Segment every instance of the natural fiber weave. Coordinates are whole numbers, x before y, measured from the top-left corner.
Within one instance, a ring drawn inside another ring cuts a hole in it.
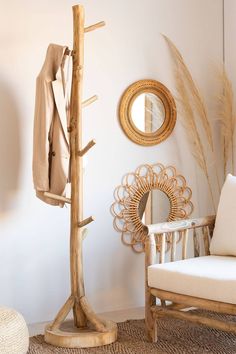
[[[0,307],[0,354],[26,354],[29,344],[29,335],[27,326],[24,319],[21,314],[14,310],[9,308],[4,307]]]
[[[30,340],[30,348],[28,354],[114,354],[118,353],[123,354],[184,354],[188,353],[195,354],[236,354],[236,336],[232,334],[224,332],[179,320],[166,318],[158,320],[158,343],[149,343],[146,336],[144,320],[132,320],[118,324],[118,338],[117,342],[106,346],[88,349],[69,349],[57,348],[44,343],[43,336],[32,337]],[[233,321],[233,316],[227,316],[212,314],[208,315],[219,318],[226,317]]]

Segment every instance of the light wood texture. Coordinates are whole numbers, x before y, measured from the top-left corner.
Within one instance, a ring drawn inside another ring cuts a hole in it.
[[[123,94],[120,101],[119,109],[119,113],[120,123],[123,130],[126,135],[134,142],[140,145],[149,146],[155,145],[160,143],[168,137],[172,132],[174,128],[176,121],[176,107],[174,99],[169,90],[161,83],[157,81],[153,80],[139,80],[128,87]],[[162,102],[165,110],[165,114],[164,121],[160,128],[153,132],[149,133],[140,131],[135,125],[132,118],[131,113],[132,109],[132,105],[135,99],[142,93],[151,93],[157,96]]]
[[[117,337],[117,325],[113,322],[100,319],[91,308],[85,296],[83,271],[82,244],[87,231],[84,227],[95,219],[91,217],[83,219],[83,157],[95,143],[94,139],[82,149],[82,108],[95,101],[98,96],[94,96],[82,103],[83,70],[84,62],[84,9],[82,5],[77,5],[73,7],[73,27],[74,31],[73,46],[73,63],[70,118],[70,125],[69,129],[70,137],[71,194],[70,245],[71,295],[59,312],[52,324],[47,326],[45,332],[45,341],[50,344],[58,346],[72,348],[91,347],[109,344],[115,341]],[[74,322],[63,322],[71,309],[73,309]],[[86,28],[87,32],[100,27],[105,24],[102,22]]]
[[[153,296],[157,297],[162,300],[164,299],[172,302],[182,304],[186,307],[197,307],[207,310],[228,314],[235,314],[236,316],[236,305],[225,303],[215,301],[211,300],[203,299],[191,296],[170,292],[163,290],[154,288],[150,288],[150,291]]]
[[[82,330],[74,326],[74,321],[65,321],[61,326],[61,327],[54,330],[50,330],[50,325],[46,327],[45,335],[44,337],[46,342],[52,345],[61,347],[70,348],[83,348],[96,347],[109,344],[114,342],[117,338],[117,325],[112,321],[103,320],[107,330],[106,332],[98,332],[92,329],[87,327]]]
[[[172,240],[171,241],[171,261],[172,263],[175,259],[176,255],[176,246],[177,236],[177,232],[173,232],[171,236]]]
[[[154,235],[150,235],[147,239],[145,243],[145,247],[146,251],[145,253],[146,257],[145,256],[146,261],[146,265],[147,267],[156,263],[156,244],[155,237]]]
[[[90,323],[91,323],[98,332],[107,332],[107,328],[106,327],[103,323],[101,319],[97,316],[90,306],[85,296],[80,298],[80,303],[85,314]]]
[[[64,202],[65,203],[71,204],[71,199],[64,197],[48,192],[44,192],[44,196],[60,201]]]
[[[207,317],[208,316],[194,314],[187,311],[191,308],[199,308],[215,312],[226,314],[236,315],[236,304],[225,303],[186,295],[149,287],[146,278],[145,283],[146,288],[145,293],[146,300],[145,303],[146,325],[149,340],[153,341],[157,341],[155,319],[159,317],[163,317],[167,316],[179,319],[186,320],[215,328],[220,330],[232,332],[236,334],[236,323]],[[146,252],[145,272],[147,275],[147,268],[155,259],[155,251],[152,244],[154,233],[161,234],[164,240],[163,233],[171,232],[172,237],[171,254],[171,260],[175,261],[175,248],[176,240],[179,232],[183,243],[182,248],[182,259],[185,259],[187,255],[187,240],[191,229],[192,233],[195,256],[199,256],[200,252],[198,236],[196,229],[199,228],[202,232],[205,254],[209,255],[209,239],[212,232],[215,220],[214,216],[203,218],[158,224],[149,226],[149,242],[146,241],[145,253]],[[161,302],[161,306],[151,305],[154,301],[153,297],[158,298]],[[169,305],[165,305],[166,301],[173,303]],[[184,309],[186,311],[180,311]]]
[[[52,324],[50,327],[50,330],[54,330],[57,328],[59,328],[60,324],[64,321],[68,314],[71,309],[73,308],[75,299],[74,298],[73,296],[70,296],[57,315]]]
[[[199,257],[200,255],[200,244],[198,239],[198,235],[196,229],[197,228],[193,229],[193,235],[194,251],[194,257]]]
[[[210,244],[209,239],[210,238],[209,231],[209,227],[207,226],[202,228],[203,236],[204,243],[205,255],[209,255],[210,253],[209,248]]]
[[[105,22],[104,21],[100,21],[102,22],[99,22],[93,25],[86,27],[85,27],[84,31],[85,33],[88,32],[95,30],[104,26],[105,26]]]
[[[81,157],[85,155],[96,143],[96,142],[94,139],[90,141],[82,150],[78,152],[79,156],[81,156]]]
[[[200,218],[194,219],[189,219],[170,222],[161,223],[157,224],[147,225],[149,235],[150,234],[160,234],[164,232],[182,231],[185,230],[192,229],[210,225],[214,225],[215,220],[215,216],[209,216],[207,217]]]
[[[95,220],[93,216],[91,216],[87,218],[78,223],[78,227],[81,228],[87,225]]]
[[[163,263],[165,262],[165,258],[166,244],[166,235],[164,232],[161,236],[161,240],[160,253],[159,263]]]
[[[132,318],[133,319],[143,319],[145,315],[144,313],[145,309],[145,307],[137,307],[135,308],[130,308],[122,310],[111,311],[102,313],[99,313],[99,317],[106,320],[113,321],[117,323],[122,322],[124,322]],[[29,335],[30,337],[38,335],[43,335],[45,330],[45,327],[50,323],[48,322],[42,322],[38,323],[30,324],[28,326],[29,331]],[[72,319],[71,318],[71,314],[68,315],[68,320]]]
[[[82,96],[83,76],[84,54],[84,8],[80,5],[76,6],[73,6],[73,31],[73,66],[72,83],[71,98],[70,127],[71,125],[70,140],[71,166],[71,198],[72,202],[71,211],[71,235],[70,237],[71,283],[72,294],[76,300],[73,309],[75,325],[77,327],[81,327],[86,326],[86,318],[78,300],[80,297],[85,296],[83,274],[82,249],[82,229],[78,228],[79,222],[83,221],[83,159],[76,153],[82,149]]]
[[[200,324],[215,328],[216,329],[234,333],[236,334],[236,326],[235,322],[227,322],[223,320],[219,320],[202,316],[187,312],[178,311],[173,309],[169,309],[161,307],[155,309],[154,313],[154,317],[158,318],[159,317],[171,317],[183,320],[186,320],[191,322]]]
[[[96,95],[93,96],[86,100],[82,102],[82,108],[84,108],[93,103],[97,100],[98,100],[98,96]]]
[[[151,293],[148,284],[148,279],[147,270],[148,266],[149,266],[156,263],[156,246],[155,237],[154,235],[150,235],[147,239],[145,243],[145,320],[148,338],[152,341],[155,342],[157,339],[157,325],[152,312],[151,310],[152,306],[156,304],[156,298]]]
[[[182,239],[182,259],[186,259],[187,257],[187,253],[188,237],[188,230],[184,230],[180,232],[182,232],[183,241]]]

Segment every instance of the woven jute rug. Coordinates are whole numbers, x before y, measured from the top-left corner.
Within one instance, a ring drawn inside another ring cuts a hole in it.
[[[42,335],[30,338],[30,348],[27,354],[96,354],[115,354],[119,353],[124,354],[153,354],[176,354],[195,353],[202,354],[206,353],[229,354],[236,354],[236,335],[197,325],[184,321],[166,318],[158,320],[158,339],[157,343],[149,343],[146,336],[144,320],[131,320],[118,324],[118,339],[116,343],[101,347],[86,349],[69,349],[54,347],[45,343]],[[228,316],[209,314],[208,316],[227,317],[232,321],[233,316]]]

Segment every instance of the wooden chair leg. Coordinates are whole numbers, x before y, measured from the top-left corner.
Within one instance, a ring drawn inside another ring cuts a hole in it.
[[[148,338],[150,341],[155,342],[157,341],[157,328],[156,321],[153,316],[153,312],[151,311],[151,307],[156,305],[156,297],[151,294],[150,289],[148,285],[148,272],[147,270],[149,265],[155,264],[156,258],[156,245],[155,238],[154,234],[148,237],[145,243],[145,317],[146,327]]]
[[[146,329],[149,341],[154,342],[158,341],[157,340],[157,324],[156,320],[153,315],[153,312],[151,311],[151,307],[155,305],[156,305],[156,298],[152,295],[151,294],[148,288],[147,287],[145,294],[145,319]]]

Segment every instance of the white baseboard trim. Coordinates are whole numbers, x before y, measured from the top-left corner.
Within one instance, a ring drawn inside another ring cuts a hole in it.
[[[115,322],[123,322],[130,319],[140,319],[144,318],[144,307],[138,307],[136,308],[132,308],[121,310],[114,311],[110,312],[100,313],[99,316],[105,319],[113,320]],[[44,322],[40,323],[28,324],[29,334],[31,336],[33,336],[44,333],[45,326],[51,322]]]

